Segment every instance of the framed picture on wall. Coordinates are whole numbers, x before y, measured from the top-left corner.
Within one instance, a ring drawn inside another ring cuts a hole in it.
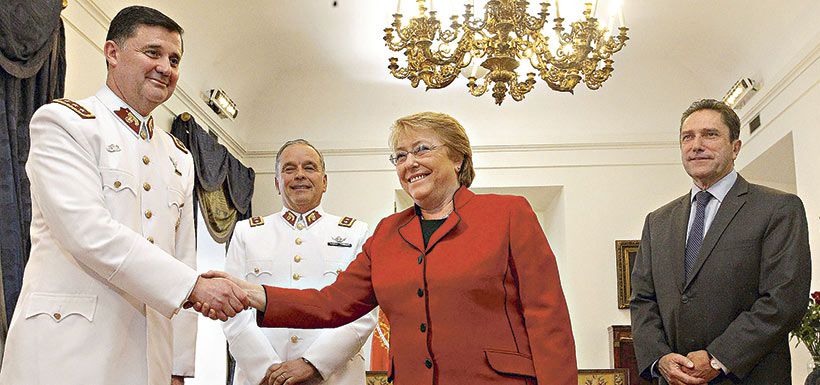
[[[366,385],[387,385],[391,384],[387,381],[387,371],[366,371]]]
[[[578,385],[630,385],[627,369],[621,368],[617,369],[578,369]]]
[[[639,246],[640,240],[615,240],[616,259],[617,281],[618,309],[629,309],[629,302],[631,295],[631,286],[630,277]]]

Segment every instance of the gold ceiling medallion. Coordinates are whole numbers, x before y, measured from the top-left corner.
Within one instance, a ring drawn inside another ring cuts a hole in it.
[[[536,74],[553,90],[572,93],[575,86],[582,81],[589,89],[597,90],[613,73],[612,55],[622,49],[628,39],[622,12],[618,11],[621,20],[617,35],[611,34],[615,23],[614,16],[610,16],[608,25],[601,24],[595,16],[597,3],[586,2],[580,20],[572,21],[566,29],[556,0],[556,15],[551,34],[543,30],[548,20],[550,3],[540,3],[541,9],[535,17],[527,13],[528,0],[490,0],[486,3],[483,19],[475,19],[473,0],[466,5],[462,24],[456,15],[450,16],[450,29],[443,29],[435,11],[427,8],[426,0],[416,0],[420,12],[403,27],[399,3],[391,27],[384,28],[386,45],[393,51],[403,51],[407,66],[400,68],[398,58],[390,57],[388,69],[393,76],[399,79],[408,79],[414,89],[423,81],[427,90],[443,88],[451,84],[460,73],[467,78],[470,94],[480,96],[491,89],[496,104],[500,105],[508,93],[515,101],[520,101],[534,88]],[[522,64],[532,69],[522,81],[517,71]]]

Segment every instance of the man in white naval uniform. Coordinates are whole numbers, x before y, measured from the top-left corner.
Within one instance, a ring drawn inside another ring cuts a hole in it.
[[[276,185],[284,207],[280,212],[264,217],[255,217],[237,224],[227,255],[226,272],[254,283],[301,289],[323,287],[332,283],[360,251],[366,237],[367,224],[349,217],[340,218],[323,211],[320,204],[327,185],[324,160],[321,154],[306,141],[302,139],[286,142],[276,155]],[[375,320],[370,314],[339,328],[318,330],[259,328],[256,324],[254,311],[245,311],[222,325],[231,351],[237,363],[234,385],[259,385],[270,368],[285,367],[286,376],[264,382],[266,384],[296,384],[361,385],[365,384],[364,363],[361,348],[374,329]]]
[[[172,94],[178,78],[178,64],[182,54],[180,26],[158,11],[143,7],[128,7],[113,18],[104,50],[108,66],[106,85],[95,96],[76,102],[62,98],[37,110],[31,122],[31,148],[26,170],[31,182],[32,204],[32,250],[25,271],[19,303],[11,321],[0,377],[0,385],[101,384],[154,385],[181,384],[183,376],[193,376],[196,321],[195,312],[177,312],[186,300],[208,302],[216,318],[225,319],[242,310],[247,300],[239,288],[225,280],[215,281],[198,277],[195,267],[192,193],[194,173],[192,159],[183,145],[161,129],[154,129],[151,112]]]

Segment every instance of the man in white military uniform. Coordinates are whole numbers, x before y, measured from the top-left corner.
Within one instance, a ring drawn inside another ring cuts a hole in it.
[[[38,109],[31,122],[31,148],[26,170],[31,182],[32,201],[31,254],[26,267],[20,299],[10,326],[0,378],[2,385],[99,384],[157,385],[183,382],[182,377],[194,375],[196,313],[177,311],[186,300],[208,302],[215,318],[225,319],[241,310],[248,301],[239,288],[226,280],[218,281],[197,277],[192,206],[193,162],[185,147],[162,130],[155,129],[150,113],[173,93],[178,77],[182,28],[158,11],[143,7],[128,7],[112,20],[104,50],[108,66],[106,85],[94,96],[77,102],[62,99]]]
[[[285,143],[276,155],[276,185],[284,207],[280,212],[264,217],[255,217],[237,224],[227,255],[226,271],[230,274],[255,283],[300,289],[324,287],[332,283],[360,251],[366,236],[367,224],[349,217],[340,218],[323,211],[320,204],[327,185],[324,161],[320,153],[306,141],[300,139]],[[315,330],[259,328],[255,323],[256,312],[246,311],[223,324],[230,351],[237,361],[234,385],[258,385],[264,378],[266,384],[285,384],[318,383],[332,385],[361,385],[365,384],[364,363],[361,348],[374,329],[375,319],[369,315],[340,328]],[[266,373],[283,367],[287,375],[267,380]]]

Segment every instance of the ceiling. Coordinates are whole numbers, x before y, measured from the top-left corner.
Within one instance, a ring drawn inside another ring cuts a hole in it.
[[[625,48],[615,56],[615,75],[596,92],[579,85],[574,95],[552,91],[540,80],[522,103],[508,98],[497,107],[489,93],[477,98],[468,94],[464,78],[445,89],[425,92],[388,75],[387,58],[396,55],[384,47],[382,30],[390,23],[396,0],[336,0],[291,0],[254,0],[226,2],[144,0],[144,4],[162,10],[185,27],[185,49],[179,86],[196,95],[212,88],[223,88],[237,104],[240,112],[236,121],[219,120],[221,127],[249,153],[276,150],[283,141],[302,136],[323,149],[355,149],[384,148],[390,123],[400,116],[424,110],[447,112],[463,122],[474,145],[503,145],[657,141],[675,141],[679,115],[695,99],[706,97],[720,98],[739,77],[751,77],[765,85],[776,82],[806,51],[820,43],[820,0],[754,0],[624,1],[624,12],[630,38]],[[123,0],[93,0],[110,17],[130,2]],[[436,6],[453,9],[459,1],[435,0]],[[408,15],[414,7],[411,0],[402,1],[402,11]],[[561,0],[562,13],[569,13],[571,0]],[[606,0],[598,8],[606,10]]]

